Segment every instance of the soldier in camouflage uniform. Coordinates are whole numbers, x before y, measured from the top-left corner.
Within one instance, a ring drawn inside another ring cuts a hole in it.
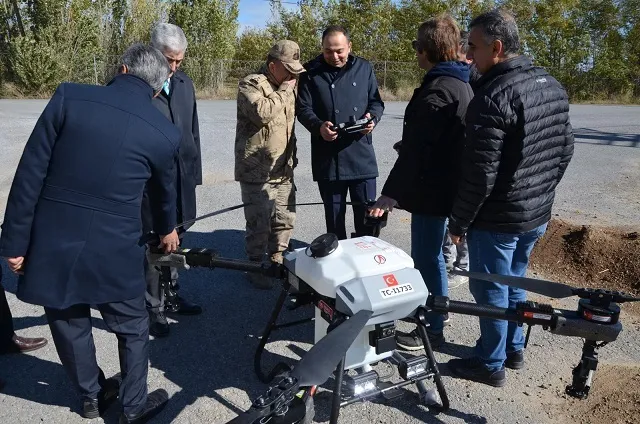
[[[235,145],[235,180],[240,182],[243,203],[250,204],[244,208],[246,223],[246,254],[251,261],[263,261],[266,255],[270,261],[282,263],[282,254],[287,248],[295,220],[295,187],[293,181],[293,171],[296,165],[296,139],[294,130],[297,75],[305,71],[301,63],[299,46],[293,41],[284,40],[276,43],[269,51],[266,62],[258,74],[249,75],[239,82],[237,101],[237,123]],[[254,286],[264,289],[272,288],[272,280],[258,274],[248,273],[249,279]]]

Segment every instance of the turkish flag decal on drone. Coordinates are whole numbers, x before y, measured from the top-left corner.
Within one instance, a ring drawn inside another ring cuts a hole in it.
[[[383,278],[385,282],[388,287],[396,286],[399,284],[394,275],[392,274],[387,274],[389,275],[384,275]]]

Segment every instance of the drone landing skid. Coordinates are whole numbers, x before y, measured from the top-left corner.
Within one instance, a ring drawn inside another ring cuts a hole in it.
[[[415,383],[418,391],[420,402],[435,412],[447,411],[449,407],[449,401],[426,330],[426,310],[420,309],[414,318],[417,323],[418,331],[425,347],[424,370],[415,376],[403,377],[404,381],[397,383],[380,382],[376,380],[375,388],[365,394],[343,393],[343,381],[345,377],[349,378],[345,369],[345,358],[336,366],[331,411],[330,424],[337,424],[341,407],[364,401],[380,396],[387,400],[392,400],[402,395],[401,388]],[[273,331],[279,329],[311,322],[315,318],[310,318],[278,324],[278,319],[288,297],[292,297],[292,305],[287,309],[296,309],[302,306],[312,304],[319,300],[312,295],[305,293],[292,293],[292,286],[286,278],[283,283],[282,290],[262,335],[254,357],[254,369],[259,379],[264,383],[269,383],[277,376],[287,373],[291,368],[285,363],[278,363],[269,373],[265,373],[262,368],[262,355]],[[403,362],[407,359],[395,350],[393,357],[397,363]],[[431,378],[435,381],[436,390],[428,388],[425,381]],[[316,388],[312,386],[304,396],[310,396],[309,390],[313,394]]]

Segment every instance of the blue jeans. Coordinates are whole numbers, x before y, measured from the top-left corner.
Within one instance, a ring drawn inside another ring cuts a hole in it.
[[[527,232],[519,234],[510,234],[470,229],[467,236],[470,259],[470,272],[492,273],[524,277],[526,273],[531,252],[536,242],[546,231],[547,223]],[[507,353],[515,352],[524,349],[524,338],[522,328],[515,323],[499,320],[480,318],[480,336],[476,345],[476,354],[484,363],[487,369],[494,371],[503,368]],[[468,284],[477,304],[485,304],[503,308],[514,308],[517,302],[526,301],[526,291],[501,284],[471,279]]]
[[[423,278],[430,293],[434,295],[444,296],[448,296],[448,282],[445,262],[442,250],[442,243],[446,229],[446,217],[440,217],[412,214],[411,227],[411,255],[414,261],[415,268],[419,270]],[[429,331],[433,333],[441,333],[444,327],[443,323],[444,319],[443,315],[439,314],[428,314],[427,318],[430,326]]]

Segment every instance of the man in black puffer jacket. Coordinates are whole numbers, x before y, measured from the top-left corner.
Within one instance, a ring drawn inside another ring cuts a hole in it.
[[[458,60],[460,34],[457,24],[450,16],[445,15],[430,19],[420,25],[414,46],[419,66],[427,71],[422,83],[415,91],[405,111],[402,141],[398,158],[384,186],[381,196],[372,209],[372,215],[378,216],[398,205],[412,214],[411,229],[411,254],[416,267],[421,273],[431,294],[442,296],[448,296],[448,282],[442,244],[446,229],[446,220],[451,211],[460,171],[460,158],[465,142],[465,113],[473,94],[469,82],[469,65]],[[432,347],[437,348],[444,342],[443,327],[443,315],[430,314],[428,318],[430,326],[427,331]],[[424,346],[416,330],[410,333],[396,332],[397,345],[406,350],[419,350]]]
[[[462,174],[450,219],[449,230],[452,240],[457,243],[466,233],[469,248],[471,272],[495,273],[504,275],[525,276],[530,254],[536,242],[544,233],[550,217],[556,189],[573,154],[573,134],[569,119],[569,104],[566,92],[558,82],[541,68],[534,67],[528,58],[518,54],[520,47],[517,25],[513,17],[506,12],[495,10],[476,17],[470,24],[468,57],[473,61],[482,75],[475,88],[475,96],[469,105],[466,117],[467,144],[463,155]],[[460,377],[495,386],[505,385],[505,367],[516,369],[524,367],[522,328],[510,322],[480,318],[481,335],[476,346],[476,357],[449,361],[451,371]],[[511,307],[526,299],[526,291],[499,284],[470,279],[470,290],[478,304],[487,304],[499,307]]]

